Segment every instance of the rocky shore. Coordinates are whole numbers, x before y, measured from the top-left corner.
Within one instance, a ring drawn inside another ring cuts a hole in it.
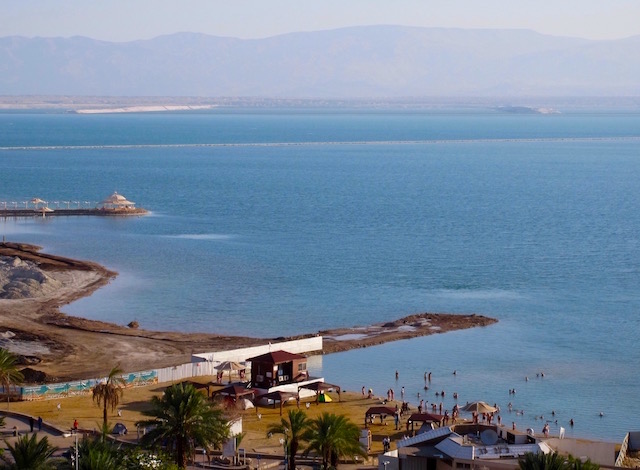
[[[188,363],[192,352],[232,349],[322,334],[324,338],[324,354],[380,344],[387,342],[461,329],[491,325],[498,320],[475,314],[470,315],[422,313],[379,324],[341,328],[287,338],[259,338],[198,333],[157,332],[65,315],[60,312],[60,307],[82,297],[87,296],[113,279],[117,274],[96,263],[77,260],[41,253],[39,247],[15,243],[0,243],[0,345],[21,356],[21,362],[28,366],[27,377],[33,377],[32,381],[49,381],[78,379],[103,375],[118,361],[127,372]]]

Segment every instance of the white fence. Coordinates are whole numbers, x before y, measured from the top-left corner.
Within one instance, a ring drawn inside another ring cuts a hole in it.
[[[134,387],[147,385],[153,383],[161,383],[174,382],[201,376],[216,376],[217,371],[216,365],[223,361],[231,361],[242,362],[249,358],[277,350],[284,350],[294,353],[312,352],[322,350],[322,336],[265,345],[226,351],[203,353],[192,355],[192,362],[166,368],[125,374],[121,377],[125,380],[126,387]],[[90,393],[94,385],[105,380],[107,378],[100,378],[70,382],[20,387],[20,398],[27,401],[66,398],[71,396],[86,395]]]

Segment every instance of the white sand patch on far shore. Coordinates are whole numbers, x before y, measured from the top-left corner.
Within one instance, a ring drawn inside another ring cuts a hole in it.
[[[81,109],[74,111],[79,114],[91,114],[114,113],[131,113],[154,112],[181,111],[196,110],[211,109],[217,107],[217,105],[156,105],[152,106],[133,106],[129,107],[107,108]]]

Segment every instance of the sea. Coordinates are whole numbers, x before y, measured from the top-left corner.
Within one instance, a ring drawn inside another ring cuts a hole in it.
[[[481,400],[500,406],[503,423],[539,432],[548,421],[554,434],[563,426],[568,436],[620,441],[628,431],[640,430],[640,111],[570,110],[555,114],[516,114],[490,108],[419,110],[306,108],[266,109],[219,108],[207,111],[86,115],[47,111],[4,111],[0,113],[0,205],[18,206],[37,196],[53,207],[91,207],[116,191],[151,212],[141,217],[40,217],[0,220],[0,234],[5,240],[37,244],[49,253],[95,261],[120,274],[108,286],[63,308],[67,314],[125,324],[135,320],[145,329],[244,335],[269,338],[384,322],[418,312],[476,313],[499,319],[495,325],[391,343],[312,358],[311,373],[357,393],[364,387],[385,398],[389,388],[414,406],[422,399],[450,410],[455,402]],[[431,383],[425,384],[424,373],[432,372]]]

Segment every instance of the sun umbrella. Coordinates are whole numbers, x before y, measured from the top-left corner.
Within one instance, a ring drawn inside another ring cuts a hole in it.
[[[484,413],[492,413],[497,411],[497,408],[490,405],[483,401],[475,401],[465,405],[465,406],[461,408],[463,411],[472,412],[479,413],[477,414]]]
[[[216,366],[216,370],[220,372],[225,371],[229,371],[229,383],[231,383],[231,372],[236,371],[245,370],[247,367],[237,362],[231,361],[224,361]]]

